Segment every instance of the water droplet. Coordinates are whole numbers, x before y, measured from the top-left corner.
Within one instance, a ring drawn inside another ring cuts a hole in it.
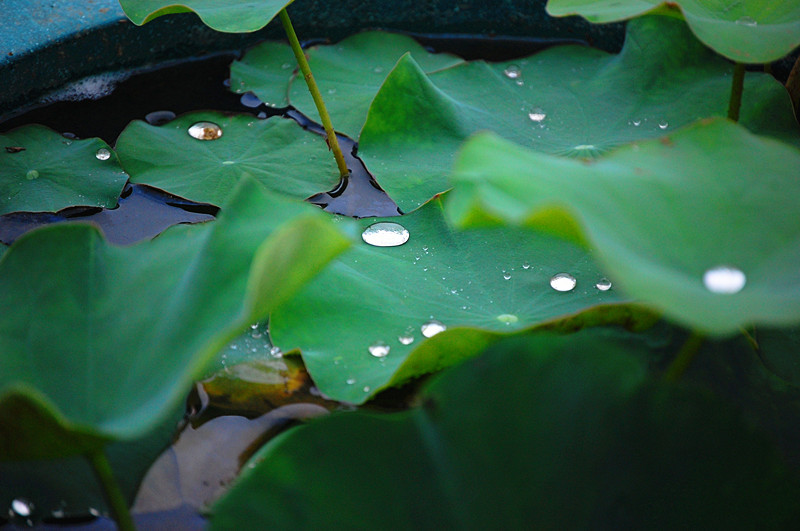
[[[348,385],[352,385],[355,384],[356,380],[353,378],[349,378],[346,380],[346,384]]]
[[[510,79],[518,79],[522,74],[520,67],[515,64],[511,64],[506,67],[504,71],[504,75]]]
[[[402,335],[398,337],[398,341],[402,344],[404,345],[408,345],[414,342],[414,336],[410,334],[405,334],[407,335]]]
[[[531,266],[530,263],[526,262],[522,264],[522,268],[526,270],[530,269]]]
[[[380,358],[386,357],[390,351],[390,346],[382,341],[377,341],[369,346],[368,349],[370,354],[375,357]]]
[[[510,280],[511,278],[511,274],[506,272],[503,273],[503,278],[506,280]]]
[[[261,100],[254,93],[250,92],[245,92],[240,98],[240,103],[244,106],[250,108],[255,108],[261,105]]]
[[[223,135],[223,132],[219,125],[212,122],[197,122],[188,128],[188,134],[194,138],[200,140],[215,140],[219,138]]]
[[[758,22],[751,17],[747,16],[743,16],[736,20],[736,24],[745,26],[749,27],[753,27],[757,26]]]
[[[227,160],[226,161],[222,161],[222,165],[231,165],[235,164],[235,161]]]
[[[422,335],[428,338],[432,337],[441,332],[446,330],[446,326],[441,322],[437,320],[432,319],[425,323],[421,327],[421,331]]]
[[[283,354],[281,349],[280,348],[276,346],[272,346],[270,349],[270,355],[273,357],[278,358],[282,358]]]
[[[34,506],[32,502],[24,498],[17,498],[12,501],[11,505],[11,509],[15,515],[26,518],[32,514]]]
[[[746,276],[742,271],[736,268],[728,266],[719,266],[706,271],[703,276],[703,282],[706,288],[713,293],[724,294],[735,294],[742,290],[746,283]]]
[[[631,122],[633,126],[637,127],[641,125],[641,120],[635,119],[636,120],[632,120],[632,122]]]
[[[34,169],[35,170],[30,170],[25,174],[26,179],[31,180],[37,179],[40,175],[38,171]]]
[[[669,124],[668,123],[667,121],[663,120],[660,123],[659,121],[658,127],[663,130],[667,128]]]
[[[369,386],[365,386],[364,388],[363,386],[363,392],[367,393],[370,392],[370,388]]]
[[[538,108],[534,108],[528,113],[528,117],[535,122],[542,122],[546,117],[546,113],[542,109]]]
[[[289,63],[283,63],[281,66],[281,68],[285,70],[291,68],[292,65]]]
[[[162,110],[160,111],[156,111],[149,113],[145,116],[145,121],[151,125],[158,126],[165,124],[171,121],[176,118],[176,114],[174,112],[167,110]]]
[[[611,281],[610,280],[606,278],[602,278],[597,282],[595,286],[597,290],[603,291],[607,291],[611,289],[612,285]]]
[[[553,276],[550,280],[550,284],[553,289],[560,292],[566,292],[570,291],[574,289],[577,283],[576,279],[571,275],[567,273],[560,273]]]
[[[517,316],[513,314],[501,314],[496,317],[498,321],[499,321],[507,325],[513,324],[518,322],[519,320]]]
[[[382,73],[384,70],[385,69],[381,66],[376,66],[373,70],[373,72],[378,73]]]
[[[573,149],[577,151],[581,151],[585,150],[588,151],[592,151],[596,149],[596,145],[586,144],[582,144],[580,145],[576,145]]]
[[[392,247],[402,245],[408,241],[410,236],[408,230],[398,223],[388,222],[380,222],[369,226],[362,234],[362,239],[367,243],[374,246],[383,247]]]
[[[111,153],[108,149],[104,148],[101,148],[96,151],[95,155],[97,159],[103,161],[107,160],[111,158]]]
[[[331,95],[335,94],[337,91],[337,89],[335,88],[330,88],[332,89],[328,89],[327,93]]]

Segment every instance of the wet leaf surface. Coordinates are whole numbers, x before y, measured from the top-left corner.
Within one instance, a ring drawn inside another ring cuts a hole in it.
[[[262,28],[276,16],[281,10],[293,2],[284,0],[228,0],[222,3],[214,0],[185,0],[179,3],[172,0],[119,0],[126,15],[138,26],[164,15],[187,12],[195,12],[206,25],[218,31],[234,33],[252,32]]]
[[[18,211],[56,211],[67,207],[79,205],[105,207],[114,207],[128,176],[123,172],[116,155],[106,143],[96,138],[83,140],[69,139],[54,131],[39,125],[29,125],[0,135],[0,145],[26,148],[20,151],[0,150],[0,215]]]
[[[554,47],[527,58],[503,63],[470,62],[427,75],[408,56],[404,56],[387,78],[375,98],[359,140],[359,154],[388,194],[406,213],[451,186],[448,177],[457,151],[469,135],[487,129],[522,146],[543,152],[577,158],[596,158],[633,141],[659,137],[706,116],[726,116],[730,91],[732,66],[697,41],[681,21],[662,17],[647,17],[629,21],[625,46],[618,56],[579,46]],[[747,73],[740,122],[753,131],[800,145],[800,136],[784,86],[767,74]]]
[[[322,137],[305,131],[291,120],[275,117],[264,121],[248,115],[227,116],[221,113],[197,112],[184,115],[162,126],[153,126],[141,121],[133,121],[119,137],[116,147],[123,165],[131,176],[131,181],[152,185],[194,201],[211,203],[220,206],[227,200],[239,181],[245,177],[254,178],[271,190],[301,199],[333,188],[338,181],[339,173]],[[221,136],[212,140],[200,140],[190,136],[188,131],[193,125],[209,123],[220,128]]]
[[[572,318],[572,314],[598,306],[593,316],[575,317],[574,328],[580,328],[582,322],[636,322],[638,309],[618,310],[614,303],[628,301],[615,288],[603,292],[595,286],[605,275],[581,247],[546,234],[511,228],[454,232],[444,221],[441,201],[435,200],[410,215],[382,220],[401,224],[410,233],[408,243],[395,247],[375,247],[362,241],[339,257],[294,298],[271,313],[270,330],[274,343],[285,351],[299,347],[307,368],[322,393],[336,400],[360,403],[391,382],[396,385],[416,375],[425,374],[474,355],[503,333],[518,331],[547,321]],[[551,278],[558,273],[569,273],[577,281],[574,290],[562,293],[551,288]],[[382,219],[359,220],[363,230]],[[448,329],[433,337],[436,326],[443,325]],[[434,326],[422,331],[426,323]]]
[[[590,331],[566,338],[545,335],[501,343],[487,354],[447,372],[426,388],[420,407],[408,413],[382,416],[348,413],[326,417],[274,440],[254,459],[255,468],[244,473],[233,489],[213,508],[212,529],[232,528],[247,523],[266,527],[373,526],[408,529],[423,521],[432,528],[639,527],[656,522],[667,527],[748,526],[780,528],[797,516],[798,484],[764,435],[752,428],[724,402],[691,386],[672,385],[648,376],[640,357],[648,356],[638,341],[623,342],[603,331]],[[381,500],[374,501],[376,486],[380,486]],[[333,459],[317,460],[322,450]]]
[[[746,129],[724,119],[702,122],[655,141],[644,142],[621,149],[607,157],[589,164],[537,153],[488,134],[471,139],[461,153],[454,176],[455,189],[449,198],[448,214],[459,225],[503,221],[513,224],[546,227],[565,236],[584,236],[610,275],[629,295],[650,304],[681,324],[714,334],[732,334],[745,324],[789,325],[800,321],[800,224],[794,214],[800,206],[800,150],[750,133]]]
[[[679,0],[671,2],[663,2],[659,0],[548,0],[547,11],[554,16],[578,14],[595,23],[611,22],[632,18],[662,6],[678,8],[693,31],[702,42],[720,54],[732,60],[745,63],[768,63],[784,57],[800,44],[800,4],[779,0],[750,0],[734,2],[711,2],[700,0]],[[679,12],[672,12],[673,16],[680,16]],[[667,10],[661,12],[671,13]]]
[[[69,456],[103,444],[109,440],[135,438],[161,420],[169,408],[184,397],[193,379],[221,348],[250,323],[265,317],[275,304],[280,303],[348,245],[348,241],[316,207],[277,197],[249,179],[241,184],[219,221],[202,226],[175,227],[155,240],[124,248],[108,245],[93,227],[82,225],[58,225],[41,229],[19,239],[0,261],[0,311],[5,317],[0,323],[0,418],[0,460]]]

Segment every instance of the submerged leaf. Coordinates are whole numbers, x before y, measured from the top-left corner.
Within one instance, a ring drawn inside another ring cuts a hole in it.
[[[703,117],[727,115],[732,66],[697,41],[681,21],[662,17],[647,17],[629,22],[625,46],[619,55],[609,55],[599,50],[576,46],[554,47],[524,59],[503,63],[470,62],[427,75],[407,56],[403,56],[374,99],[359,141],[359,154],[381,185],[404,211],[409,211],[450,186],[446,176],[450,173],[456,152],[469,135],[481,130],[490,130],[521,145],[538,151],[578,158],[595,158],[632,141],[658,137]],[[784,86],[767,74],[747,73],[740,122],[751,130],[800,145],[800,136]]]
[[[510,228],[453,232],[444,220],[441,202],[436,199],[414,213],[398,218],[386,218],[384,222],[399,223],[410,233],[408,243],[392,247],[379,247],[360,242],[336,260],[304,289],[271,314],[270,331],[274,343],[285,351],[299,347],[309,372],[322,393],[337,400],[361,404],[379,389],[452,365],[480,351],[505,333],[521,330],[550,321],[571,321],[572,329],[602,321],[628,323],[644,317],[635,309],[620,309],[614,304],[626,300],[614,289],[603,291],[595,286],[604,276],[587,253],[576,245],[545,234]],[[572,291],[562,292],[551,288],[551,278],[558,273],[569,273],[577,283]],[[358,222],[365,228],[379,220],[371,219]]]
[[[212,0],[119,0],[123,10],[128,18],[137,25],[141,25],[161,16],[176,13],[195,12],[206,25],[217,31],[235,33],[253,32],[267,25],[281,10],[293,2],[293,0],[227,0],[223,2]]]
[[[542,227],[572,237],[576,224],[614,280],[630,295],[657,308],[679,323],[713,334],[731,334],[746,324],[787,325],[800,322],[800,226],[796,214],[800,208],[800,150],[773,140],[755,136],[742,127],[723,119],[704,121],[660,139],[629,146],[591,164],[545,155],[516,145],[492,135],[479,135],[467,143],[460,155],[453,177],[455,190],[449,197],[448,214],[457,224],[483,224],[499,220],[518,225]]]
[[[322,137],[305,131],[293,121],[279,118],[264,120],[245,115],[228,116],[212,112],[198,112],[184,115],[162,126],[153,126],[141,121],[133,121],[120,135],[116,147],[123,165],[131,175],[131,181],[152,185],[192,200],[222,205],[227,200],[239,181],[245,177],[254,178],[272,190],[301,199],[333,187],[338,180],[339,175]],[[205,123],[214,132],[212,140],[199,140],[189,133],[190,127]]]
[[[124,248],[108,245],[91,225],[67,224],[46,227],[21,237],[0,260],[0,314],[5,315],[0,325],[0,411],[4,412],[0,429],[0,460],[62,456],[85,452],[110,440],[135,438],[150,429],[187,392],[191,381],[211,358],[246,326],[262,318],[346,247],[349,241],[314,206],[278,198],[249,179],[241,183],[219,221],[203,226],[177,226],[154,240]],[[19,432],[18,425],[31,426],[29,431]]]
[[[19,147],[24,146],[24,150],[0,150],[0,215],[17,211],[57,211],[70,206],[80,205],[108,207],[114,207],[127,179],[116,156],[106,143],[97,138],[81,140],[69,139],[41,125],[28,125],[0,135],[0,145]]]
[[[800,3],[783,0],[748,0],[732,2],[710,2],[706,0],[676,0],[668,2],[660,0],[548,0],[546,11],[553,16],[560,16],[578,14],[595,23],[613,22],[634,17],[663,6],[670,8],[679,8],[695,35],[705,44],[720,54],[734,61],[745,63],[768,63],[784,57],[800,44]]]
[[[432,529],[613,528],[641,528],[657,524],[666,528],[748,527],[781,528],[797,517],[798,482],[765,436],[751,428],[724,403],[696,389],[672,385],[648,378],[643,364],[631,355],[647,355],[634,340],[624,344],[609,339],[604,330],[563,338],[545,335],[499,345],[491,352],[444,374],[423,392],[420,407],[408,413],[378,416],[358,412],[332,415],[295,430],[267,445],[229,493],[212,510],[212,529],[230,529],[244,525],[271,528],[352,527],[406,529],[424,524]],[[378,491],[385,502],[367,503]]]

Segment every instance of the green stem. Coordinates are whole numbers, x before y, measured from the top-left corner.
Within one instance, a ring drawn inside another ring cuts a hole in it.
[[[742,98],[743,86],[745,71],[745,67],[743,63],[735,63],[728,112],[728,118],[734,121],[738,121]]]
[[[674,382],[680,379],[695,357],[705,339],[704,335],[693,331],[680,350],[675,358],[667,369],[664,377],[667,381]]]
[[[135,531],[135,527],[125,499],[118,484],[113,476],[112,468],[105,454],[102,450],[97,450],[87,456],[102,486],[113,517],[120,531]]]
[[[321,95],[303,51],[285,8],[278,13],[284,29],[299,66],[317,109],[323,126],[326,133],[328,146],[332,151],[341,176],[345,179],[350,175],[328,113]]]

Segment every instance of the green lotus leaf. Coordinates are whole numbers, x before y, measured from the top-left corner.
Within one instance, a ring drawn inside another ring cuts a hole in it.
[[[567,236],[573,236],[576,224],[608,272],[629,295],[652,305],[675,321],[711,334],[732,334],[745,324],[790,325],[800,320],[800,225],[795,214],[800,206],[800,150],[767,138],[759,137],[725,119],[703,121],[657,140],[634,144],[590,163],[555,157],[526,149],[492,135],[480,135],[468,142],[461,153],[453,177],[455,189],[449,198],[448,213],[458,225],[501,220],[514,224],[546,227]]]
[[[294,0],[227,0],[223,2],[212,0],[185,0],[181,1],[163,0],[120,0],[123,11],[130,20],[139,26],[161,16],[178,13],[193,12],[197,14],[204,24],[217,31],[233,33],[243,33],[256,31],[267,25],[283,9]]]
[[[768,63],[784,57],[800,44],[800,3],[782,0],[743,0],[732,2],[697,0],[679,0],[668,2],[656,0],[549,0],[546,9],[552,16],[579,15],[594,23],[600,23],[624,20],[666,6],[679,8],[695,35],[705,44],[720,54],[734,61],[745,63]]]
[[[160,421],[170,408],[184,397],[193,379],[221,348],[252,322],[261,319],[347,246],[348,241],[315,206],[279,198],[248,178],[241,184],[218,221],[202,226],[176,226],[154,240],[123,248],[106,244],[95,227],[83,224],[61,224],[36,230],[20,238],[0,260],[0,312],[4,316],[0,326],[0,460],[46,458],[86,453],[111,440],[137,438]]]
[[[473,62],[449,68],[426,76],[408,55],[400,60],[374,99],[359,141],[359,154],[385,190],[405,212],[411,210],[449,186],[448,176],[458,149],[469,134],[487,129],[519,144],[543,152],[579,158],[595,158],[632,141],[658,137],[706,116],[727,116],[732,66],[696,40],[681,21],[663,17],[648,17],[629,21],[625,45],[619,56],[584,47],[566,46],[551,48],[526,59],[496,64]],[[747,73],[740,123],[757,132],[800,145],[800,136],[785,88],[768,74]]]
[[[312,47],[307,52],[309,64],[319,87],[336,130],[356,139],[366,119],[370,103],[399,58],[409,52],[424,72],[429,73],[463,63],[462,59],[451,55],[430,53],[412,38],[404,35],[372,31],[353,35],[336,44]],[[290,77],[289,64],[294,68],[295,62],[291,51],[286,44],[265,43],[249,51],[242,60],[234,62],[231,67],[231,84],[239,92],[252,91],[264,101],[280,105],[291,104],[312,118],[318,117],[314,103],[303,80]]]
[[[273,342],[285,352],[299,347],[309,372],[322,394],[337,400],[360,404],[379,390],[440,369],[476,354],[503,335],[539,325],[574,329],[602,322],[633,324],[649,321],[649,314],[619,303],[627,301],[613,287],[605,292],[595,286],[605,276],[581,247],[556,237],[505,227],[474,231],[453,231],[445,221],[440,200],[434,200],[415,212],[399,218],[384,218],[382,222],[401,223],[411,236],[406,244],[394,247],[377,247],[361,242],[336,260],[292,299],[271,313],[270,330]],[[559,292],[550,287],[551,277],[563,272],[571,275],[577,283],[571,291]],[[359,220],[363,229],[382,220]],[[437,322],[447,329],[434,336]]]
[[[133,121],[119,137],[116,147],[123,165],[131,176],[131,181],[155,186],[192,200],[220,205],[229,198],[238,181],[246,177],[254,178],[272,190],[301,199],[332,188],[338,181],[339,173],[322,137],[305,131],[293,121],[277,118],[262,120],[246,115],[226,116],[220,113],[199,112],[187,114],[162,126],[153,126],[141,121]],[[187,133],[193,125],[208,123],[219,128],[222,135],[213,140],[198,140]]]
[[[17,211],[57,211],[66,207],[79,205],[109,207],[115,206],[127,178],[120,165],[117,157],[108,145],[98,138],[79,140],[69,139],[41,125],[28,125],[0,135],[0,143],[5,149],[0,150],[0,215]]]
[[[421,393],[421,406],[401,414],[342,413],[322,418],[273,440],[259,453],[226,496],[212,508],[212,529],[258,528],[415,528],[421,522],[433,529],[524,529],[645,528],[657,524],[672,529],[722,527],[784,528],[797,516],[798,485],[793,471],[782,461],[767,436],[751,428],[728,404],[696,388],[674,385],[647,376],[642,347],[610,338],[605,330],[562,337],[543,335],[498,344],[489,353],[444,373]]]

